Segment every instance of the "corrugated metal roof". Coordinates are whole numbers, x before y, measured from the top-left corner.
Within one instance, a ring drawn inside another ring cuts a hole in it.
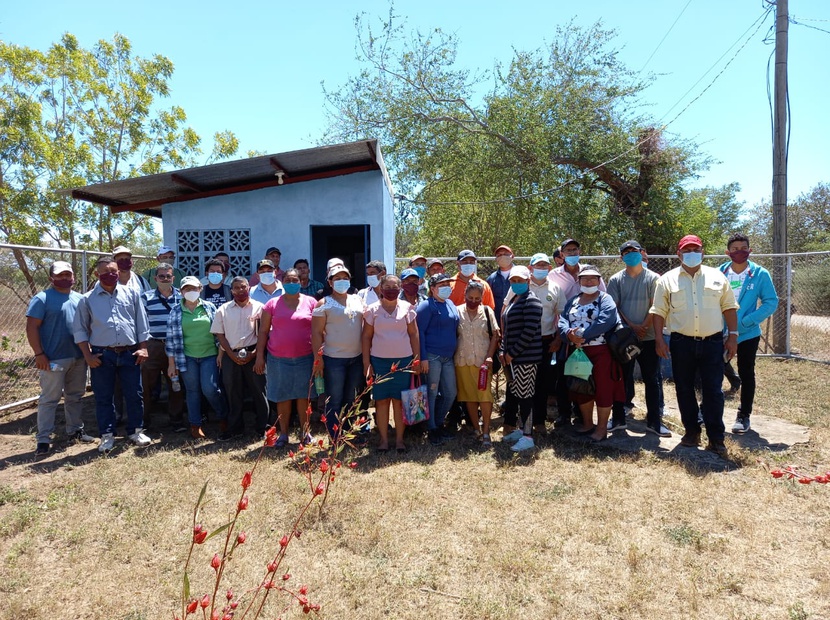
[[[112,212],[135,211],[160,217],[162,205],[207,197],[306,181],[371,170],[380,170],[389,182],[379,149],[375,139],[299,150],[219,163],[71,189],[72,198],[109,206]]]

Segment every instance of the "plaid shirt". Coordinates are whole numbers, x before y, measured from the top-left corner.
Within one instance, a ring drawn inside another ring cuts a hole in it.
[[[182,327],[182,309],[185,303],[183,302],[171,308],[167,323],[167,335],[165,345],[165,349],[167,356],[175,359],[176,366],[179,371],[186,371],[187,364],[184,352],[184,341]],[[216,307],[210,302],[205,300],[199,299],[197,304],[203,307],[212,324],[216,311]]]

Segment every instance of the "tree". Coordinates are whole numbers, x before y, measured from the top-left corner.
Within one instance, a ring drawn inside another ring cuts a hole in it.
[[[75,187],[161,172],[166,169],[196,165],[201,154],[201,138],[186,124],[187,116],[180,106],[154,110],[158,99],[169,97],[169,81],[173,73],[173,62],[161,55],[145,58],[134,56],[129,39],[117,33],[111,41],[101,40],[89,50],[83,49],[73,35],[67,33],[45,52],[0,41],[0,239],[11,244],[40,245],[44,242],[60,247],[106,251],[140,234],[153,234],[149,216],[128,213],[112,215],[107,207],[74,200],[65,190]],[[237,152],[238,142],[232,132],[217,132],[208,162],[228,157]],[[20,254],[16,259],[31,289],[36,292],[29,265]]]
[[[818,183],[814,188],[801,194],[788,205],[787,216],[788,248],[789,252],[800,252],[830,250],[830,183]],[[752,241],[753,248],[760,252],[770,252],[772,248],[772,207],[770,201],[763,201],[750,209],[746,222]]]
[[[708,240],[720,239],[734,204],[735,184],[718,189],[688,190],[684,186],[709,164],[692,143],[668,139],[663,129],[637,111],[646,81],[624,66],[611,46],[615,34],[598,24],[584,30],[572,24],[557,28],[555,39],[547,47],[527,52],[516,50],[509,65],[478,73],[456,68],[457,38],[438,29],[424,35],[418,32],[408,34],[392,10],[377,33],[358,16],[358,55],[366,67],[340,88],[326,91],[330,120],[329,138],[344,140],[378,137],[398,187],[414,199],[398,211],[399,222],[417,220],[420,232],[416,241],[423,252],[442,252],[464,246],[493,249],[506,239],[520,253],[534,252],[568,236],[577,236],[594,252],[615,251],[620,241],[632,237],[646,240],[652,252],[667,251],[686,232],[698,232]],[[692,216],[698,228],[692,231],[686,223]]]

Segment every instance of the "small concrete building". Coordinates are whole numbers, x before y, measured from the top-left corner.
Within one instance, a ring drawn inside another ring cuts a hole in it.
[[[162,218],[164,244],[175,248],[178,267],[188,274],[203,276],[205,262],[222,250],[230,256],[232,274],[248,276],[269,247],[276,246],[282,252],[281,269],[290,268],[296,259],[309,259],[312,279],[324,281],[326,261],[332,257],[341,257],[352,272],[354,286],[365,286],[364,265],[370,260],[381,260],[390,266],[394,266],[394,242],[393,191],[376,139],[254,157],[72,189],[73,198],[109,206],[113,213],[132,211]]]

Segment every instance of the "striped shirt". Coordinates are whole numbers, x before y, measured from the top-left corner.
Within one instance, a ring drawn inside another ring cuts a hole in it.
[[[152,339],[163,340],[166,338],[167,326],[167,322],[170,312],[175,305],[181,303],[182,297],[178,289],[173,288],[171,296],[166,298],[159,293],[158,289],[148,291],[143,294],[142,298],[148,317],[150,336]]]

